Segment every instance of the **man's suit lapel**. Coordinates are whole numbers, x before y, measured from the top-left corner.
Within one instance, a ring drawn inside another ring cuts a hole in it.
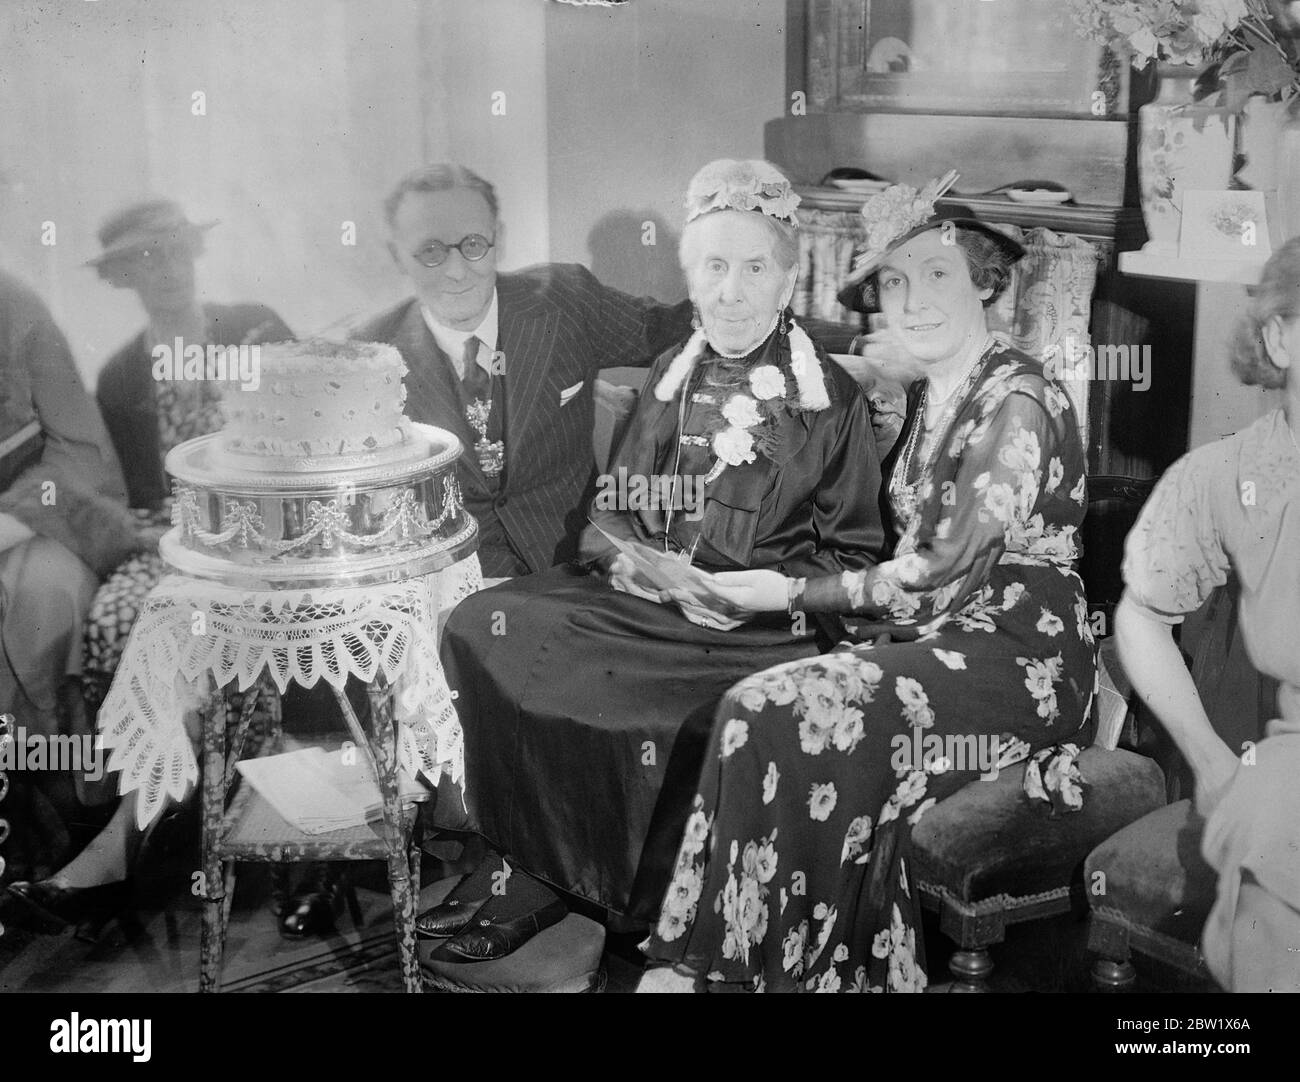
[[[526,279],[503,275],[498,278],[498,348],[505,366],[506,408],[504,436],[507,458],[507,480],[528,458],[529,430],[538,418],[548,390],[546,385],[556,379],[552,374],[552,354],[556,344],[559,313],[544,304]]]
[[[438,345],[423,318],[418,301],[412,300],[394,336],[394,344],[408,361],[406,412],[413,421],[435,425],[455,433],[465,446],[462,460],[466,468],[462,475],[484,496],[491,492],[473,449],[479,435],[471,428],[460,407],[458,393],[454,384],[455,374],[450,362]]]

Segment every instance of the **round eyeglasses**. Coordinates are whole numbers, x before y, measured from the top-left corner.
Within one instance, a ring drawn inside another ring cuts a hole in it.
[[[452,250],[458,250],[467,261],[481,261],[494,246],[494,242],[477,233],[464,236],[457,244],[448,245],[438,241],[431,242],[423,248],[413,254],[413,258],[425,267],[434,268],[444,263]]]

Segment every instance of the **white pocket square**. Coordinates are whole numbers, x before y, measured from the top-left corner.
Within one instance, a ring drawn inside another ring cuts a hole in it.
[[[584,385],[584,380],[579,382],[567,388],[563,389],[560,393],[560,402],[561,406],[565,405],[577,395]]]

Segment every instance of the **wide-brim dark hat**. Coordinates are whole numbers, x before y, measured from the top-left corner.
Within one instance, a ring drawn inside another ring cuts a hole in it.
[[[190,221],[178,203],[168,199],[156,198],[130,204],[106,218],[97,233],[104,250],[97,256],[87,261],[86,265],[98,267],[114,259],[133,254],[165,239],[180,238],[195,240],[219,222],[215,220],[195,223]]]
[[[864,243],[854,250],[850,272],[837,295],[840,304],[851,310],[864,313],[871,310],[864,300],[862,285],[888,255],[920,234],[941,227],[946,223],[984,234],[994,242],[1009,266],[1025,256],[1025,249],[1019,242],[992,226],[975,218],[970,207],[955,203],[948,203],[942,207],[937,207],[933,215],[924,222],[901,233],[883,248],[873,251]]]

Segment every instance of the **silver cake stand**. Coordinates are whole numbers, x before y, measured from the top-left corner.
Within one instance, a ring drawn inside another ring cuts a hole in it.
[[[409,438],[384,451],[341,457],[269,458],[238,453],[227,447],[221,432],[181,443],[166,456],[165,467],[174,480],[173,528],[162,538],[159,552],[181,574],[247,589],[274,590],[373,585],[438,572],[477,550],[477,523],[464,509],[454,467],[463,445],[453,433],[432,426],[413,424]]]

